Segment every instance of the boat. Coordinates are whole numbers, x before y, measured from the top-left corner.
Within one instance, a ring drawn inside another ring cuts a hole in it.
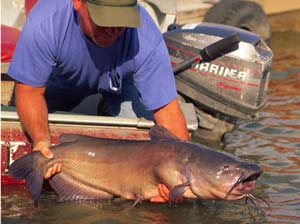
[[[164,38],[169,51],[170,59],[174,69],[181,107],[187,121],[187,126],[191,135],[197,134],[205,139],[221,140],[225,133],[234,129],[237,119],[253,119],[266,102],[266,98],[273,54],[271,50],[260,36],[252,32],[231,26],[211,23],[195,23],[182,26],[171,26],[168,31],[163,33]],[[1,29],[6,31],[2,35],[1,76],[1,153],[2,160],[1,167],[1,178],[2,184],[15,184],[24,182],[13,180],[7,173],[7,169],[13,161],[32,151],[30,141],[24,132],[14,107],[10,106],[9,101],[13,95],[14,81],[7,76],[7,71],[19,33],[21,28],[16,25],[7,26],[1,23]],[[49,122],[52,144],[59,144],[59,136],[64,133],[81,134],[104,138],[129,139],[141,140],[149,138],[148,134],[149,128],[155,125],[153,121],[142,118],[124,118],[97,116],[69,113],[49,114]],[[24,20],[36,1],[32,0],[25,0]],[[195,56],[199,62],[194,63]]]

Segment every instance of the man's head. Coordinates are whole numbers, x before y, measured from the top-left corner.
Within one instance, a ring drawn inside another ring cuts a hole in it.
[[[98,26],[109,27],[140,27],[140,20],[138,8],[137,4],[137,0],[87,0],[88,10],[89,8],[90,15],[93,20]]]
[[[140,26],[141,22],[140,21],[139,11],[136,0],[73,0],[74,9],[79,13],[80,19],[80,26],[84,34],[88,36],[95,44],[102,46],[108,46],[114,42],[122,33],[126,27],[132,27],[134,28]]]

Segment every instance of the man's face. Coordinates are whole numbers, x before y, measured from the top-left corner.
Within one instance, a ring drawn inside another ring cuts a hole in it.
[[[74,7],[77,12],[79,13],[80,19],[80,26],[84,34],[92,40],[95,44],[100,46],[102,47],[106,47],[110,45],[122,34],[125,29],[125,27],[103,27],[96,25],[90,16],[87,5],[86,0],[73,0]],[[79,3],[79,5],[75,5]]]
[[[93,25],[92,34],[93,35],[89,36],[95,44],[100,45],[98,46],[106,47],[112,44],[122,33],[125,29],[124,27],[103,27],[97,26],[96,23],[94,27]]]

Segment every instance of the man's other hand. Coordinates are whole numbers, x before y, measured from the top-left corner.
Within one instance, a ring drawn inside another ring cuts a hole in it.
[[[43,156],[49,159],[53,159],[53,152],[49,149],[50,143],[42,141],[41,141],[36,144],[35,145],[33,149],[35,151],[40,151]],[[44,177],[46,179],[50,178],[52,176],[57,173],[61,172],[62,166],[62,164],[60,163],[56,163],[49,167]]]

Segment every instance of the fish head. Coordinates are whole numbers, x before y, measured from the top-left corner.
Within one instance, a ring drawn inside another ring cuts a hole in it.
[[[187,170],[187,174],[192,192],[199,198],[209,199],[213,199],[236,200],[247,196],[256,186],[256,179],[262,174],[262,170],[258,165],[246,162],[230,154],[204,148],[203,148],[190,159]]]

